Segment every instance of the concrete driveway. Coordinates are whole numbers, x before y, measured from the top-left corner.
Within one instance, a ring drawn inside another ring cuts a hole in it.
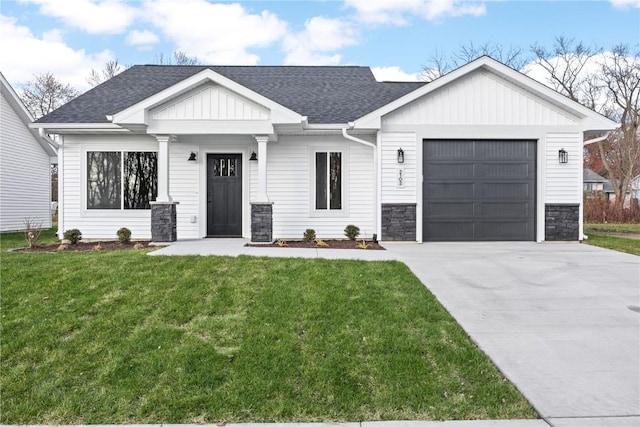
[[[595,426],[599,425],[640,426],[640,257],[575,243],[548,243],[542,244],[520,242],[516,243],[458,243],[386,244],[387,249],[405,263],[435,295],[500,369],[520,390],[551,425]]]

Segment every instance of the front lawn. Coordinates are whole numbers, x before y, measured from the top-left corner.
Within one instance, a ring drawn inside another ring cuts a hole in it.
[[[238,257],[148,257],[148,250],[95,253],[24,254],[4,252],[18,238],[3,234],[0,270],[2,283],[1,292],[0,424],[186,423],[260,421],[325,421],[534,418],[536,412],[478,349],[443,308],[402,263]]]
[[[640,224],[585,224],[584,228],[588,238],[585,243],[618,251],[636,255],[640,255]]]

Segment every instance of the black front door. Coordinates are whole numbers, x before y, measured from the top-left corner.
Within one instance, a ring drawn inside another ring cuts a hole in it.
[[[242,177],[241,154],[208,154],[207,159],[207,236],[212,237],[241,237],[242,233]]]

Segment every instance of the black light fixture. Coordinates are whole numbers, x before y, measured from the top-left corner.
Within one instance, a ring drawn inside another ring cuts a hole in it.
[[[397,152],[397,162],[400,163],[404,163],[404,152],[402,148],[399,148]]]
[[[255,152],[253,150],[252,152],[249,159],[251,161],[257,161],[257,156]]]
[[[568,163],[568,152],[563,148],[559,150],[558,155],[558,159],[560,164],[564,164]]]
[[[189,157],[188,160],[189,161],[196,161],[197,159],[197,154],[195,152],[191,152]]]

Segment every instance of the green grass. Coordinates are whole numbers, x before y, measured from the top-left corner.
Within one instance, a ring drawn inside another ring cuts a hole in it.
[[[640,255],[640,240],[621,237],[612,236],[604,234],[596,234],[590,233],[588,235],[588,239],[583,241],[585,243],[596,246],[636,255]]]
[[[640,224],[610,224],[585,224],[584,227],[586,233],[593,232],[633,233],[640,233]]]
[[[504,378],[421,283],[402,263],[237,257],[148,257],[148,250],[95,253],[23,254],[4,251],[13,244],[23,246],[15,235],[2,235],[1,294],[0,424],[41,424],[255,422],[535,418],[536,413],[510,382]]]

